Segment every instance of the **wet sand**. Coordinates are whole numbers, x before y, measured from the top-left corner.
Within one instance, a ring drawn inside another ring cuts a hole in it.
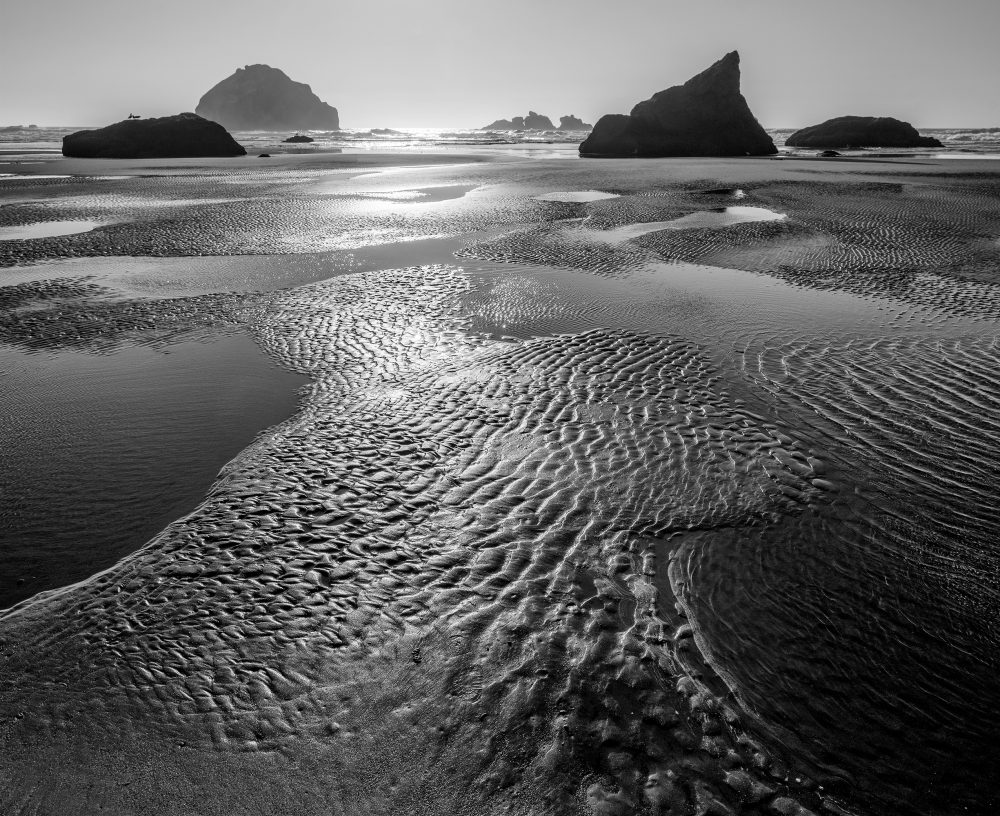
[[[246,330],[273,363],[310,380],[298,412],[232,460],[195,510],[103,573],[0,614],[0,768],[12,783],[0,795],[5,811],[67,813],[100,806],[119,813],[597,813],[990,813],[996,806],[997,653],[996,440],[1000,173],[991,162],[764,160],[546,161],[468,160],[395,169],[400,158],[330,156],[251,161],[82,169],[103,178],[42,179],[0,186],[0,227],[84,219],[104,224],[86,233],[0,243],[0,343],[36,352],[99,354],[207,331]],[[37,170],[46,176],[82,171],[58,160]]]

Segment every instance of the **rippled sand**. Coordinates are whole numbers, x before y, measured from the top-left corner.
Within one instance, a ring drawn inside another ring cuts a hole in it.
[[[86,219],[104,225],[85,233],[0,243],[0,340],[20,350],[99,352],[226,328],[248,331],[271,360],[311,380],[297,412],[228,463],[202,504],[110,570],[0,613],[0,811],[7,813],[158,813],[695,814],[992,813],[997,805],[997,510],[1000,173],[987,164],[727,160],[470,162],[402,168],[290,158],[272,164],[160,164],[121,178],[9,180],[0,191],[0,227]]]

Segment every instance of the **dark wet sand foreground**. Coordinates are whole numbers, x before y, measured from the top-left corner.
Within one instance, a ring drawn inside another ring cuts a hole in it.
[[[895,162],[795,160],[511,161],[439,154],[431,160],[343,156],[135,165],[48,162],[34,179],[0,181],[0,229],[63,222],[97,223],[88,231],[0,242],[0,343],[21,356],[129,354],[129,349],[246,333],[277,367],[309,379],[295,412],[230,461],[199,505],[107,570],[0,612],[0,813],[525,814],[987,814],[998,807],[998,529],[1000,173],[990,162]]]

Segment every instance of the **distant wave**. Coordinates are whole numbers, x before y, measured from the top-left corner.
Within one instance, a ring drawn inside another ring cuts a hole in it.
[[[84,128],[79,126],[41,127],[32,125],[28,126],[20,125],[0,126],[0,143],[25,144],[36,144],[43,145],[53,142],[61,143],[62,137],[76,131]]]
[[[1000,142],[1000,128],[988,128],[986,129],[978,129],[963,131],[941,131],[937,137],[944,142],[963,142],[986,143],[996,144]]]
[[[396,128],[348,129],[332,132],[308,132],[315,139],[313,148],[342,147],[382,150],[458,145],[473,146],[532,144],[579,144],[587,135],[579,132],[549,131],[514,131],[442,128]],[[255,145],[272,144],[277,136],[273,132],[246,131],[233,134],[244,145]]]

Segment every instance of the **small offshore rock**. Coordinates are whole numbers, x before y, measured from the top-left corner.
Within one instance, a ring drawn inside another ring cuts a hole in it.
[[[831,119],[819,124],[798,130],[786,139],[786,145],[792,147],[819,148],[872,148],[877,147],[892,148],[942,147],[941,142],[934,138],[921,136],[911,124],[889,117],[842,116]]]

